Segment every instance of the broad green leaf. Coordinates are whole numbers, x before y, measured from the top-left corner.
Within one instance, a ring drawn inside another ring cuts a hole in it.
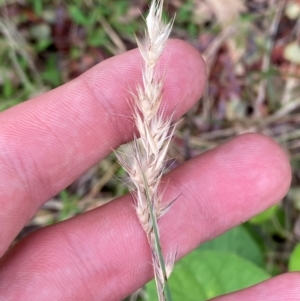
[[[217,296],[245,288],[270,278],[266,272],[249,261],[240,257],[235,254],[213,251],[202,251],[196,250],[177,263],[173,273],[169,280],[169,283],[172,295],[174,301],[204,301]],[[148,297],[148,301],[157,301],[156,290],[154,280],[146,285]]]
[[[249,233],[243,226],[239,226],[228,231],[222,235],[210,241],[205,243],[198,248],[198,250],[208,250],[226,252],[233,253],[250,261],[262,267],[263,265],[263,256],[261,250],[256,242]]]
[[[300,244],[297,244],[292,253],[289,260],[289,271],[300,271]]]

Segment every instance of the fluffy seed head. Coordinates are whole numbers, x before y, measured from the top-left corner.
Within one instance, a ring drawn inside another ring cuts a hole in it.
[[[164,283],[172,270],[175,258],[168,261],[165,269],[159,255],[160,250],[156,247],[159,240],[159,231],[154,231],[157,226],[157,221],[169,208],[172,204],[172,201],[166,205],[161,204],[162,196],[159,195],[158,190],[160,180],[165,169],[165,160],[167,153],[168,147],[172,138],[175,128],[171,123],[171,118],[166,118],[160,108],[162,102],[163,96],[164,77],[159,75],[155,67],[162,54],[169,35],[171,30],[173,21],[167,24],[162,20],[163,0],[153,0],[146,21],[147,31],[146,29],[144,41],[136,40],[144,62],[143,75],[143,85],[137,87],[137,92],[133,97],[133,112],[135,125],[139,133],[140,138],[133,141],[131,149],[131,154],[122,155],[117,153],[119,160],[129,175],[134,186],[133,196],[136,203],[136,212],[142,226],[147,235],[152,254],[152,258],[158,292],[161,300],[165,300],[163,296]]]

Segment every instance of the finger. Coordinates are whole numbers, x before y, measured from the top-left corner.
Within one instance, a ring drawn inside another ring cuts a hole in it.
[[[241,301],[239,300],[248,301],[284,301],[282,300],[291,301],[298,301],[300,294],[300,288],[299,284],[300,278],[300,273],[287,273],[273,278],[251,287],[231,294],[212,299],[211,301]]]
[[[8,110],[0,115],[0,184],[0,206],[5,209],[0,211],[0,229],[6,229],[0,233],[0,257],[12,240],[41,204],[67,186],[88,168],[105,156],[114,148],[132,137],[133,127],[130,117],[131,111],[128,101],[130,94],[129,90],[134,90],[137,84],[141,82],[141,74],[142,62],[138,50],[134,50],[105,61],[71,82],[48,93]],[[199,54],[196,50],[184,42],[174,40],[169,42],[161,61],[159,68],[167,73],[166,77],[163,107],[166,113],[178,116],[187,111],[200,97],[205,78],[204,66]]]
[[[152,276],[151,258],[147,241],[135,214],[130,196],[125,196],[103,207],[86,213],[64,222],[41,230],[29,236],[14,248],[2,261],[0,277],[5,280],[0,283],[0,291],[5,292],[5,296],[17,300],[20,295],[24,301],[29,300],[120,300],[147,282]],[[244,222],[249,218],[280,200],[288,189],[291,177],[289,163],[283,150],[270,139],[256,134],[246,134],[239,137],[182,165],[163,178],[166,188],[164,199],[168,201],[180,196],[168,213],[160,221],[161,236],[164,253],[168,254],[178,248],[178,259],[188,253],[202,242],[208,240],[234,226]],[[47,290],[49,295],[40,295]]]

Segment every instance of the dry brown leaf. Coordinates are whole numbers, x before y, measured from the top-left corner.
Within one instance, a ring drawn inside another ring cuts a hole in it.
[[[214,13],[218,21],[222,25],[223,30],[227,30],[231,26],[233,22],[241,13],[246,11],[245,0],[206,0],[207,4],[209,5],[211,9]],[[227,42],[228,47],[231,58],[234,63],[238,62],[244,51],[238,47],[234,38],[230,38]]]
[[[213,17],[213,12],[211,8],[207,3],[205,0],[194,0],[193,2],[194,8],[193,17],[193,21],[198,24],[202,24],[207,21],[211,20]]]
[[[221,0],[206,0],[208,5],[209,5],[215,14],[219,22],[220,22],[222,26],[226,26],[227,25],[242,12],[246,11],[244,0],[225,0],[227,1]]]

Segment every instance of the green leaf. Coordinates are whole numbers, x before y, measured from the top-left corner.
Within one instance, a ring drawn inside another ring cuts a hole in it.
[[[290,257],[288,267],[289,267],[289,271],[300,271],[300,244],[297,244],[292,253]]]
[[[49,57],[47,58],[45,71],[42,74],[42,78],[46,83],[51,85],[52,87],[56,87],[60,85],[62,80],[61,77],[61,72],[58,67],[57,64],[58,64],[57,61],[56,57],[53,55],[49,55]]]
[[[99,29],[94,29],[94,30],[88,33],[88,44],[91,46],[95,47],[102,46],[106,44],[108,40],[108,38],[105,32],[102,28],[97,28]]]
[[[43,11],[43,1],[37,0],[35,0],[33,3],[33,8],[35,12],[38,16],[41,16]]]
[[[205,243],[197,249],[202,251],[206,250],[219,251],[224,252],[233,253],[248,260],[261,267],[263,267],[263,256],[260,248],[256,242],[252,237],[248,231],[242,226],[237,227],[232,229],[228,231],[222,235],[210,241]]]
[[[278,205],[275,205],[273,206],[259,214],[252,218],[251,218],[249,222],[253,224],[261,224],[269,220],[275,215],[278,208]]]
[[[270,277],[266,272],[249,261],[240,257],[235,254],[213,251],[202,251],[196,250],[177,263],[173,273],[169,280],[169,284],[174,301],[204,301],[217,296],[245,288],[265,280]],[[148,301],[157,301],[156,290],[154,281],[150,281],[146,286],[148,297]]]
[[[59,195],[62,201],[62,208],[59,213],[58,217],[58,221],[61,221],[71,217],[77,214],[81,211],[79,207],[78,206],[78,197],[76,196],[71,196],[66,190],[62,190]]]
[[[90,18],[86,17],[80,8],[75,5],[71,5],[70,7],[69,5],[69,11],[70,15],[74,22],[80,25],[86,26],[86,25],[90,24]]]
[[[10,79],[8,79],[8,78],[4,73],[3,84],[3,96],[6,98],[8,98],[12,96],[14,91],[14,88],[12,83]]]

